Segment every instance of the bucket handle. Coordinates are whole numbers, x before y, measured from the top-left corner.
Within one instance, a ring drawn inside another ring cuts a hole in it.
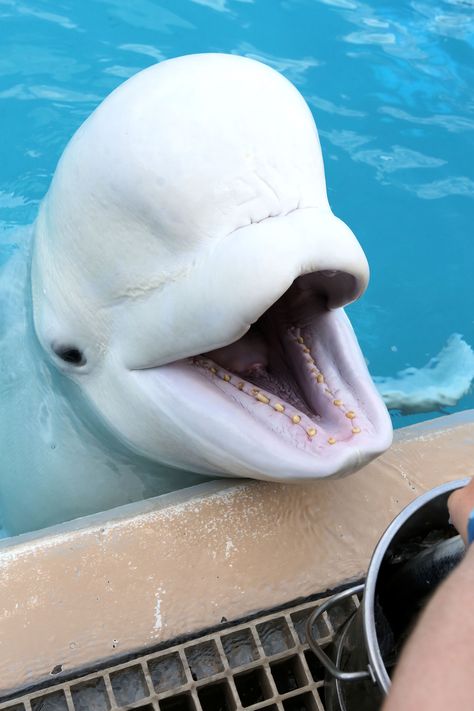
[[[307,640],[311,649],[326,670],[335,678],[341,681],[354,681],[364,679],[373,678],[369,670],[363,671],[346,672],[339,669],[323,650],[319,644],[318,640],[313,637],[312,630],[313,626],[325,611],[329,610],[341,601],[353,595],[358,594],[363,592],[365,585],[362,583],[347,589],[330,597],[326,602],[316,608],[307,620],[306,629]]]

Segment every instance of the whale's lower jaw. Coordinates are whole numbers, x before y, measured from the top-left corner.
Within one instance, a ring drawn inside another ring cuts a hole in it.
[[[392,426],[386,409],[372,382],[349,320],[342,309],[327,310],[324,298],[294,286],[257,321],[243,338],[219,349],[144,371],[134,371],[138,376],[147,379],[150,397],[155,390],[158,401],[171,386],[174,390],[176,412],[183,412],[183,393],[187,399],[186,412],[192,412],[193,424],[190,430],[187,421],[181,421],[184,449],[196,437],[192,467],[197,471],[274,480],[296,480],[342,475],[356,470],[389,447],[392,439]],[[203,457],[209,466],[198,465]]]

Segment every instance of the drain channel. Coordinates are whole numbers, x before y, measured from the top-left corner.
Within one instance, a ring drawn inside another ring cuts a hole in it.
[[[318,711],[324,711],[324,671],[306,642],[305,623],[312,611],[326,599],[320,599],[281,610],[168,648],[59,684],[0,703],[0,711],[159,711]],[[323,644],[329,644],[340,625],[359,604],[358,598],[354,597],[347,601],[347,610],[336,609],[337,618],[331,613],[323,613],[317,635]]]

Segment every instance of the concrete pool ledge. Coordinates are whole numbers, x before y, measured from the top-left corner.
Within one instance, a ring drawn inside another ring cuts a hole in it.
[[[391,450],[356,474],[346,478],[301,485],[281,485],[243,480],[223,480],[212,482],[2,542],[0,549],[0,580],[2,607],[0,614],[0,696],[48,680],[59,681],[71,671],[87,667],[220,624],[222,620],[233,620],[329,589],[364,575],[374,546],[388,523],[417,495],[442,482],[474,475],[474,410],[398,430]]]

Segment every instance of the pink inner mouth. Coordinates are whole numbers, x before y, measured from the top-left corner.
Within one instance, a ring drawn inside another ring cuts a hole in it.
[[[364,387],[373,388],[370,378],[358,365],[360,357],[354,359],[354,368],[350,364],[350,354],[341,349],[359,349],[355,337],[347,338],[348,330],[342,328],[336,312],[327,310],[325,295],[300,279],[267,311],[256,321],[241,339],[226,346],[189,359],[199,372],[241,407],[285,439],[290,439],[299,448],[316,453],[356,439],[359,446],[373,439],[374,428],[363,408]]]

